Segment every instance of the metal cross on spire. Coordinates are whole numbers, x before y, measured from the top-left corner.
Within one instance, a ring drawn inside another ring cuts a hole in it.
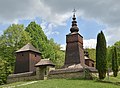
[[[74,7],[73,14],[75,15],[76,10],[77,11]]]
[[[72,27],[70,29],[71,33],[76,32],[80,31],[79,30],[78,26],[77,28],[77,23],[75,15],[76,9],[73,10],[73,15],[72,20],[73,18],[72,23]]]

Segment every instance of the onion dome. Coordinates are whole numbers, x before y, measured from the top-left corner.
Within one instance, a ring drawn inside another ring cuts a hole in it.
[[[78,26],[77,28],[77,23],[75,15],[75,14],[74,12],[73,16],[72,20],[73,19],[72,23],[72,27],[70,29],[71,33],[76,32],[80,31],[79,30]]]

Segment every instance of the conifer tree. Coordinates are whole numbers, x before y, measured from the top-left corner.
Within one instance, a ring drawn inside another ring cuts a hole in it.
[[[118,66],[120,66],[120,41],[118,41],[114,44],[115,48],[116,46],[117,54]]]
[[[112,50],[112,68],[114,77],[116,77],[118,72],[118,65],[117,52],[116,47],[113,47]]]
[[[106,44],[106,40],[104,35],[102,31],[98,34],[97,38],[97,42],[96,51],[96,68],[98,71],[99,75],[99,79],[104,79],[106,75],[107,65],[106,54],[107,56],[106,52],[107,54]]]

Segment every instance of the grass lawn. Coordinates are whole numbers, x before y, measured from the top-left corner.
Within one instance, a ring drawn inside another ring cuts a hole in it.
[[[14,86],[14,88],[120,88],[120,73],[119,76],[115,78],[116,77],[110,77],[110,78],[109,82],[107,78],[104,78],[106,79],[102,81],[90,80],[75,79],[56,79],[44,80],[40,80],[37,82],[30,84],[26,85],[18,86],[17,85],[28,83],[26,82],[19,82],[6,85],[0,86],[0,88],[11,88],[7,86]]]

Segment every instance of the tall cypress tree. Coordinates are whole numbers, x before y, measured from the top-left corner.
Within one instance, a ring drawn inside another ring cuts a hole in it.
[[[118,66],[120,66],[120,41],[118,41],[114,44],[115,48],[116,46],[117,54]]]
[[[112,68],[114,77],[116,77],[118,72],[118,65],[117,52],[116,47],[113,47],[112,50]]]
[[[106,41],[105,37],[102,31],[98,34],[97,38],[97,42],[96,51],[96,68],[98,71],[99,75],[99,79],[104,79],[106,75],[107,66],[107,62],[106,57],[107,54]]]

